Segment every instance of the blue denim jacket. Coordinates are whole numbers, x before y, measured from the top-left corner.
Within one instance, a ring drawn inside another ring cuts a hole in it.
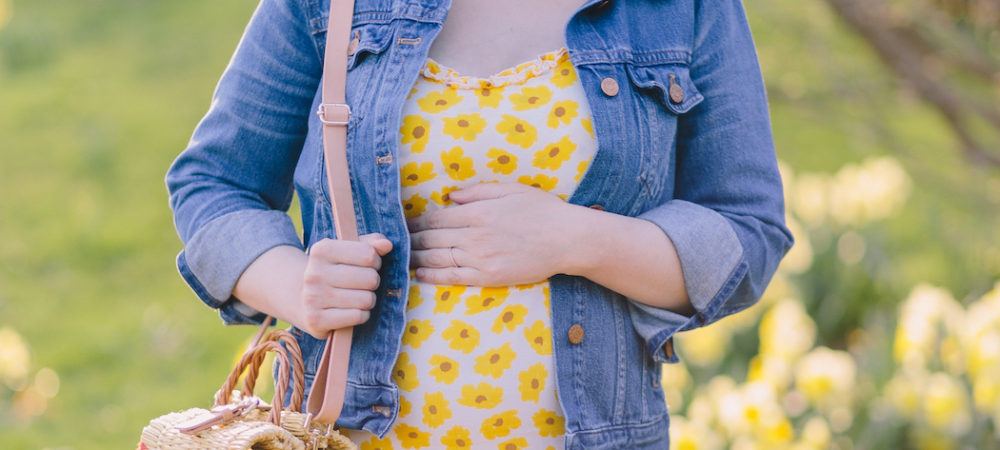
[[[740,0],[588,0],[567,24],[565,34],[568,51],[590,103],[599,150],[569,202],[653,221],[670,237],[679,253],[687,292],[697,312],[691,318],[637,303],[585,279],[561,275],[550,279],[553,341],[559,398],[566,418],[566,448],[667,448],[668,414],[659,380],[661,362],[675,362],[671,338],[677,332],[702,326],[755,303],[793,240],[784,225],[782,189],[771,137],[765,94],[749,30]],[[329,0],[262,0],[218,86],[211,107],[166,177],[176,226],[185,246],[177,261],[182,276],[205,303],[218,310],[226,323],[260,322],[262,316],[231,296],[240,273],[259,255],[277,245],[303,246],[334,235],[322,159],[321,126],[316,117]],[[369,321],[355,328],[346,403],[338,425],[385,435],[398,414],[398,390],[390,373],[399,352],[407,298],[409,243],[400,197],[398,150],[401,108],[449,8],[449,0],[357,0],[353,27],[360,42],[349,61],[347,100],[353,111],[348,128],[348,158],[360,233],[381,232],[393,242],[394,250],[384,258],[377,304]],[[322,343],[297,330],[310,383],[322,349]],[[300,238],[287,214],[294,188],[299,195],[304,235]],[[583,341],[572,344],[566,334],[574,324],[584,328]],[[615,80],[619,92],[601,90],[602,80]]]

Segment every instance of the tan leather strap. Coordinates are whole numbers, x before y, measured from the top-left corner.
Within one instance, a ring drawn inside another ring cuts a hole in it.
[[[358,234],[346,155],[347,126],[350,120],[350,110],[345,98],[348,51],[354,6],[354,0],[331,0],[327,31],[322,91],[322,103],[317,112],[323,125],[324,158],[337,238],[343,240],[358,240]],[[307,401],[307,412],[312,413],[315,419],[321,422],[332,424],[337,420],[343,407],[353,328],[347,327],[333,331],[327,339],[323,354]]]

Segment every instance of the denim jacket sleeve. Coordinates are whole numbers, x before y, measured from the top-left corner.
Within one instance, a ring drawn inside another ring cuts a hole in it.
[[[785,225],[783,195],[770,128],[766,96],[753,42],[740,0],[703,0],[696,3],[693,52],[690,71],[695,85],[704,97],[703,102],[678,119],[675,198],[639,216],[658,225],[674,243],[680,260],[687,292],[697,314],[689,317],[630,301],[630,312],[637,332],[643,337],[655,360],[676,363],[677,357],[661,350],[676,332],[699,327],[746,308],[758,300],[793,240]]]
[[[177,158],[167,173],[166,181],[178,233],[185,246],[177,258],[178,269],[187,283],[209,307],[218,308],[225,323],[259,322],[263,316],[231,296],[233,287],[245,268],[261,254],[276,246],[287,245],[302,248],[302,243],[287,212],[293,195],[293,174],[306,133],[308,114],[317,89],[321,67],[319,53],[307,27],[306,11],[300,10],[302,1],[263,0],[255,12],[233,57],[218,84],[209,111],[197,127],[186,150]]]

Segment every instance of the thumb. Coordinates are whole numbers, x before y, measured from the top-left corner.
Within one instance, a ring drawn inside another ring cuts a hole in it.
[[[495,199],[519,192],[523,192],[526,186],[519,183],[492,183],[481,183],[459,190],[453,191],[449,193],[449,199],[458,204],[464,204],[477,201]]]
[[[359,236],[359,241],[367,243],[373,247],[379,256],[384,256],[392,250],[393,246],[392,242],[380,233],[372,233]]]

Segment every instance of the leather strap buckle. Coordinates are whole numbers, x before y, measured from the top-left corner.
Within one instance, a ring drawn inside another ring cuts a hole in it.
[[[319,105],[316,113],[322,123],[328,125],[335,125],[346,126],[349,122],[351,111],[349,105],[336,103],[324,103]]]

